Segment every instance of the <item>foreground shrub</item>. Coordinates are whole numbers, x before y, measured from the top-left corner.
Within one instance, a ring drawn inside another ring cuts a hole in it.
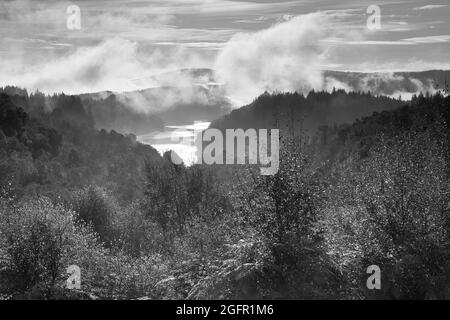
[[[45,198],[15,205],[5,204],[0,205],[0,296],[7,298],[54,299],[72,299],[97,298],[110,299],[137,298],[143,296],[152,296],[153,288],[158,279],[154,259],[146,257],[135,259],[120,252],[112,254],[110,250],[103,247],[97,234],[83,224],[79,223],[74,212],[67,209],[60,205],[54,204]],[[70,265],[76,265],[80,267],[81,273],[81,289],[77,291],[70,291],[66,289],[66,281],[70,275],[65,272]]]

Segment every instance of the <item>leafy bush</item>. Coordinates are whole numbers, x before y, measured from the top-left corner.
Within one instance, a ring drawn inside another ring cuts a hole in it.
[[[116,212],[116,208],[114,200],[110,197],[108,195],[104,189],[94,186],[89,186],[81,191],[74,193],[73,208],[81,220],[88,225],[91,225],[93,229],[107,245],[111,245],[114,239],[114,234],[112,224],[112,219]]]
[[[161,277],[161,271],[154,266],[159,262],[157,256],[134,258],[119,251],[113,253],[101,246],[99,238],[93,231],[77,222],[76,213],[54,204],[47,199],[42,198],[17,205],[8,205],[3,202],[0,211],[0,296],[16,298],[47,299],[68,299],[92,298],[115,299],[136,298],[144,296],[154,296],[156,283]],[[70,265],[78,265],[81,270],[81,291],[70,291],[66,289],[66,281],[70,275],[65,272]]]
[[[1,264],[2,292],[12,294],[23,293],[40,287],[43,291],[43,295],[50,297],[54,288],[64,286],[67,275],[65,275],[66,269],[72,262],[72,256],[77,255],[82,255],[83,251],[76,252],[82,241],[96,244],[96,239],[92,234],[76,225],[73,212],[69,211],[58,205],[53,205],[47,198],[24,203],[19,206],[5,204],[0,208]],[[91,246],[89,250],[94,250],[95,246]]]

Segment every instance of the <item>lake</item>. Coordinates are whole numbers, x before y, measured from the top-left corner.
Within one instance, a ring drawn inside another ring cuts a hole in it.
[[[163,131],[154,132],[144,135],[138,136],[137,140],[142,143],[150,145],[156,149],[161,155],[165,152],[171,150],[177,153],[187,166],[192,165],[196,160],[196,153],[197,149],[194,143],[196,132],[207,129],[211,122],[201,121],[195,121],[193,124],[166,126]]]

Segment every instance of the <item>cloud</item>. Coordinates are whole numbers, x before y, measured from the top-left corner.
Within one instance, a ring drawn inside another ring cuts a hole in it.
[[[356,40],[334,39],[326,39],[322,41],[327,42],[332,44],[337,43],[335,44],[343,43],[347,45],[374,45],[378,46],[385,45],[410,45],[427,44],[446,43],[450,42],[450,35],[435,35],[433,36],[415,37],[396,40]]]
[[[123,1],[77,0],[82,10],[82,30],[70,33],[65,26],[66,13],[65,6],[70,2],[51,0],[26,0],[0,1],[0,85],[15,85],[50,93],[63,91],[72,94],[107,90],[128,91],[164,85],[188,86],[198,79],[175,76],[170,79],[156,81],[152,75],[182,68],[215,68],[219,77],[218,82],[226,84],[227,94],[238,106],[248,102],[265,91],[305,91],[330,87],[322,72],[326,65],[342,66],[352,70],[367,63],[372,71],[388,60],[396,68],[405,66],[406,57],[429,59],[430,43],[450,43],[450,35],[435,35],[401,39],[387,34],[391,31],[410,31],[420,24],[401,21],[383,22],[383,31],[376,34],[367,32],[362,8],[352,9],[332,5],[330,10],[293,17],[298,10],[286,10],[297,6],[305,12],[316,5],[290,1],[279,2],[210,0],[127,0]],[[181,99],[193,101],[197,92],[182,91]],[[156,102],[164,106],[176,100],[177,96],[170,95]],[[133,99],[141,108],[149,98],[140,96]],[[249,29],[268,28],[258,31],[237,33],[236,27]],[[446,58],[442,50],[432,53],[439,56]],[[346,88],[346,83],[335,83],[338,88]],[[236,26],[236,21],[245,22]],[[429,9],[434,6],[420,7]]]
[[[402,40],[369,40],[343,41],[341,42],[347,45],[373,45],[377,46],[384,45],[414,45],[415,43],[411,41],[407,41],[400,39]]]
[[[169,94],[165,97],[156,97],[141,95],[129,97],[140,110],[150,100],[164,108],[180,99],[184,101],[204,103],[210,96],[197,96],[202,91],[186,89],[199,80],[177,75],[172,78],[155,80],[153,75],[182,68],[214,66],[219,76],[218,81],[227,83],[227,95],[239,104],[249,101],[266,90],[295,90],[308,91],[313,88],[319,89],[322,85],[321,67],[323,50],[319,40],[324,37],[325,30],[321,27],[327,24],[328,19],[326,15],[316,13],[292,18],[262,31],[251,33],[241,33],[235,36],[228,42],[222,43],[202,41],[193,41],[178,45],[174,42],[166,42],[171,45],[148,48],[137,42],[117,37],[92,45],[75,48],[68,47],[56,42],[49,46],[48,40],[41,44],[50,47],[64,47],[69,51],[61,57],[49,55],[47,62],[31,64],[16,60],[11,66],[9,61],[0,62],[0,85],[16,85],[32,90],[39,90],[47,93],[62,92],[69,94],[104,91],[129,91],[161,86],[176,86],[184,89],[175,95]],[[190,48],[200,48],[221,49],[213,64],[207,57],[197,55]],[[113,26],[116,22],[124,23],[128,21],[114,15],[98,16],[97,24]]]
[[[175,42],[166,41],[162,42],[156,42],[155,45],[166,46],[182,46],[190,48],[196,48],[208,50],[219,50],[223,48],[226,43],[224,42],[211,42],[207,41],[193,42]]]
[[[62,92],[73,94],[110,90],[119,92],[157,86],[162,85],[151,79],[152,75],[170,70],[187,67],[204,63],[205,61],[190,52],[186,52],[182,47],[175,47],[162,51],[158,49],[150,51],[139,51],[138,43],[120,38],[113,38],[94,46],[82,47],[62,57],[53,59],[46,63],[31,66],[16,60],[12,65],[10,61],[0,61],[0,85],[15,85],[32,90],[39,90],[47,93]],[[176,84],[181,79],[172,79],[172,84]],[[138,82],[132,80],[134,79],[142,79]],[[166,81],[165,85],[169,85],[169,81]],[[186,83],[184,79],[181,83]]]
[[[416,7],[412,9],[414,10],[429,10],[441,8],[447,7],[449,5],[424,5],[426,6]]]
[[[369,61],[361,63],[356,64],[349,67],[348,65],[338,65],[335,67],[331,66],[328,70],[337,70],[345,72],[378,73],[408,72],[418,72],[430,70],[450,70],[450,63],[448,62],[444,63],[438,60],[409,58],[400,62],[387,60],[378,62],[375,67],[373,62]]]
[[[298,90],[305,91],[315,88],[322,88],[322,74],[320,66],[323,59],[323,49],[319,40],[325,37],[327,32],[325,28],[330,17],[319,13],[314,13],[295,17],[264,30],[253,33],[239,33],[232,38],[218,55],[214,68],[217,72],[220,81],[226,83],[229,95],[235,100],[245,103],[267,90],[272,91]]]
[[[436,92],[433,81],[432,79],[424,79],[420,80],[412,77],[393,72],[377,72],[364,74],[362,73],[357,74],[347,73],[326,76],[324,88],[329,91],[333,89],[342,89],[348,92],[353,91],[370,92],[377,95],[384,95],[397,98],[409,99],[415,94],[423,93],[427,92],[432,93]]]
[[[268,20],[269,20],[269,18],[265,16],[258,16],[260,17],[249,19],[245,19],[233,21],[233,23],[240,23],[257,24],[262,23]]]
[[[435,36],[415,37],[411,38],[403,39],[403,41],[418,44],[426,44],[439,43],[443,43],[450,42],[450,35],[435,35]]]
[[[21,71],[17,73],[11,72],[5,74],[6,65],[2,67],[3,72],[0,81],[2,84],[6,83],[18,85],[33,90],[39,89],[44,92],[54,92],[63,91],[68,94],[105,90],[109,88],[113,90],[118,89],[124,86],[126,89],[126,78],[132,74],[141,72],[140,65],[136,60],[136,44],[126,40],[116,38],[104,42],[97,46],[80,48],[70,55],[57,59],[48,63],[32,67],[28,66],[22,66]]]
[[[350,85],[343,81],[341,81],[333,77],[329,76],[325,78],[324,85],[324,89],[327,91],[331,91],[334,89],[339,90],[339,89],[343,90],[347,92],[354,91],[354,88],[350,86]]]
[[[228,110],[229,106],[221,87],[214,83],[211,75],[206,72],[198,74],[194,72],[180,71],[180,69],[206,65],[208,61],[183,47],[171,47],[163,51],[159,49],[145,50],[136,42],[120,38],[113,38],[93,46],[81,47],[60,58],[54,59],[49,59],[49,62],[31,67],[18,61],[9,66],[10,61],[0,61],[0,85],[15,85],[33,91],[37,90],[49,94],[63,92],[67,94],[76,94],[100,92],[99,97],[106,98],[110,95],[102,91],[111,91],[121,93],[115,96],[119,102],[139,113],[154,113],[163,112],[169,109],[186,105],[192,105],[195,109],[204,107],[206,112],[219,112],[223,107]]]

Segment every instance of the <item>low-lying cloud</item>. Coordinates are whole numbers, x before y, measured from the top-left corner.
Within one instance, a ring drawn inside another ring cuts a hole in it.
[[[228,94],[236,100],[244,104],[265,91],[279,91],[294,90],[305,91],[322,88],[323,80],[321,66],[324,56],[324,50],[321,46],[320,40],[324,38],[327,31],[324,27],[328,19],[326,15],[315,13],[292,18],[288,21],[277,24],[268,29],[253,33],[243,33],[235,35],[218,55],[214,68],[218,74],[219,80],[226,84]]]
[[[360,92],[371,92],[372,94],[389,96],[395,98],[400,98],[404,100],[409,100],[414,95],[427,92],[430,93],[435,93],[437,90],[432,79],[418,79],[413,76],[406,73],[385,72],[383,73],[337,73],[329,72],[325,75],[324,84],[324,89],[328,91],[335,89],[341,89],[347,92],[353,91]]]
[[[201,90],[192,89],[192,84],[205,84],[212,79],[203,79],[186,74],[168,72],[171,76],[157,77],[153,75],[183,68],[203,66],[213,66],[216,72],[216,80],[225,85],[226,94],[237,106],[248,102],[265,91],[281,91],[294,90],[305,91],[322,88],[323,76],[320,68],[323,58],[323,49],[319,41],[325,36],[326,15],[317,13],[290,18],[288,21],[281,22],[265,30],[253,33],[240,33],[235,35],[218,54],[214,62],[181,46],[161,49],[157,48],[141,50],[137,42],[117,37],[102,42],[94,46],[89,46],[73,49],[61,57],[50,58],[48,62],[31,65],[23,63],[0,63],[0,85],[15,85],[47,93],[62,92],[69,94],[106,91],[124,92],[162,86],[182,88],[175,95],[171,92],[164,96],[156,97],[138,93],[129,97],[133,107],[139,111],[146,111],[149,105],[160,109],[165,108],[176,102],[189,103],[196,102],[205,103],[211,96],[203,94]],[[203,95],[197,97],[197,92]]]
[[[17,62],[11,66],[8,60],[0,64],[1,71],[0,84],[5,85],[17,85],[32,90],[39,90],[46,93],[63,92],[70,94],[75,94],[110,90],[120,92],[162,85],[152,80],[152,75],[170,70],[181,65],[176,61],[183,61],[187,64],[196,62],[196,57],[188,54],[181,48],[174,49],[170,52],[165,52],[155,49],[151,53],[139,52],[137,43],[129,40],[118,38],[114,38],[91,47],[82,47],[63,57],[54,59],[48,63],[44,63],[33,66],[22,64]],[[187,79],[172,79],[174,83],[182,80],[181,84],[185,83]]]
[[[127,39],[116,37],[90,46],[66,48],[66,54],[53,56],[49,50],[47,62],[27,63],[21,61],[20,54],[7,60],[0,61],[0,85],[16,85],[33,91],[38,90],[47,93],[63,92],[70,94],[107,91],[123,92],[136,91],[119,97],[138,112],[160,111],[179,103],[195,103],[204,104],[220,102],[219,94],[228,97],[237,107],[250,102],[265,91],[298,91],[306,93],[313,89],[317,90],[339,88],[349,91],[370,91],[393,96],[422,91],[430,91],[431,87],[430,83],[417,80],[406,81],[393,74],[378,74],[368,75],[356,80],[323,75],[323,68],[332,52],[326,40],[349,37],[358,37],[358,31],[347,32],[334,28],[336,15],[318,12],[294,17],[289,17],[264,30],[251,33],[237,33],[217,51],[216,56],[202,55],[184,46],[151,46]],[[196,67],[212,67],[215,71],[214,77],[171,71]],[[169,90],[158,90],[139,92],[140,89],[170,87],[177,89]],[[211,94],[210,89],[220,87]],[[104,16],[100,21],[104,22]]]

